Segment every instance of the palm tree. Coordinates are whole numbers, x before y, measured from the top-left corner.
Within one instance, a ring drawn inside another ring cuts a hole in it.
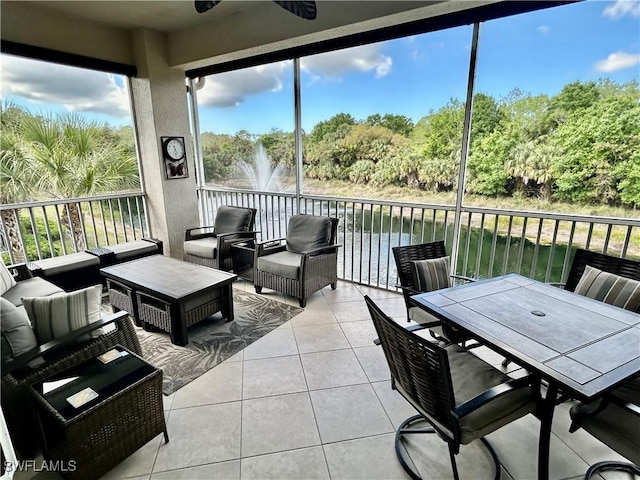
[[[0,134],[0,203],[5,204],[22,202],[31,198],[35,181],[34,171],[30,164],[30,159],[27,146],[22,138],[17,132],[27,113],[20,107],[10,103],[4,103],[0,111],[1,127]],[[5,228],[4,232],[7,236],[7,242],[13,253],[15,261],[21,262],[26,260],[26,255],[23,248],[20,236],[20,228],[17,210],[2,210],[2,221]]]
[[[537,141],[532,140],[520,144],[515,148],[512,156],[505,164],[505,168],[508,173],[513,176],[521,179],[523,186],[526,187],[531,180],[540,186],[540,195],[545,200],[550,200],[552,192],[552,186],[554,179],[551,166],[554,160],[559,156],[558,148],[544,137],[542,141]]]
[[[36,197],[59,198],[77,198],[139,187],[138,165],[134,149],[115,142],[112,136],[106,135],[107,127],[73,114],[52,116],[26,116],[12,128],[3,128],[0,155],[2,198],[3,203],[15,203]],[[79,203],[69,203],[67,208],[63,209],[61,219],[67,230],[75,251],[82,251],[86,246]],[[14,252],[21,251],[19,236],[10,234],[11,246]],[[5,223],[7,230],[18,229],[16,217],[9,226],[7,217]],[[6,122],[3,110],[3,124]]]

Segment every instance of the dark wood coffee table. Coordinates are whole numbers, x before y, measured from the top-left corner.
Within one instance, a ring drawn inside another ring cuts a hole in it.
[[[135,316],[137,323],[147,328],[151,325],[162,329],[170,333],[172,343],[185,346],[188,342],[187,328],[217,312],[222,312],[223,317],[230,321],[234,319],[232,284],[237,275],[159,255],[155,255],[100,269],[101,274],[106,277],[112,306],[116,309],[125,309]]]

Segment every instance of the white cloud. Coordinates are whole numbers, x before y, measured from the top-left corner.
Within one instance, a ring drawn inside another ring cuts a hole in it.
[[[301,68],[308,73],[312,75],[314,79],[326,79],[324,80],[336,79],[348,72],[355,70],[363,73],[373,71],[376,78],[381,78],[387,75],[390,71],[393,63],[391,57],[387,56],[382,53],[383,44],[372,44],[330,52],[301,59]]]
[[[542,25],[538,27],[538,31],[544,34],[551,32],[550,31],[550,27],[546,25]]]
[[[207,77],[203,88],[197,92],[199,104],[210,107],[235,107],[241,104],[251,95],[269,91],[280,91],[283,87],[285,77],[292,74],[291,60],[282,62],[214,75]],[[367,72],[373,72],[376,79],[383,77],[389,73],[392,66],[392,59],[381,53],[382,44],[364,46],[302,58],[300,67],[315,80],[339,80],[342,76],[350,71]]]
[[[198,102],[203,105],[213,107],[234,107],[239,105],[250,95],[266,91],[278,91],[282,89],[284,76],[292,72],[290,60],[273,64],[257,66],[252,68],[228,72],[207,77],[204,87],[197,92]]]
[[[637,0],[617,0],[615,3],[606,7],[603,12],[603,15],[615,19],[621,18],[628,14],[634,17],[640,17],[640,2]]]
[[[605,60],[602,60],[596,62],[595,66],[598,71],[607,72],[612,72],[632,67],[636,65],[640,64],[640,54],[633,54],[621,51],[610,54]]]
[[[61,104],[71,112],[106,114],[121,119],[130,117],[129,98],[125,87],[117,84],[115,76],[106,73],[69,67],[53,63],[39,62],[12,56],[5,55],[1,57],[0,91],[3,98],[14,97],[21,97],[37,105],[44,107],[48,104]]]

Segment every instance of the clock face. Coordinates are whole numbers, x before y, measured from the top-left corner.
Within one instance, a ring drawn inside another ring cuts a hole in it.
[[[165,144],[165,152],[170,158],[174,160],[178,160],[184,158],[185,154],[185,149],[184,144],[182,140],[177,138],[169,139]]]

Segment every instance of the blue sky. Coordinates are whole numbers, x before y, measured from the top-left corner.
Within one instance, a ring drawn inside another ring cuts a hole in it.
[[[531,94],[556,94],[569,82],[608,78],[620,83],[640,79],[640,0],[590,1],[487,22],[481,25],[476,82],[476,90],[500,99],[516,88]],[[472,26],[414,36],[301,59],[303,129],[310,131],[315,124],[345,111],[360,120],[373,113],[403,114],[416,121],[454,98],[465,100]],[[231,134],[243,129],[253,133],[263,133],[275,128],[289,131],[293,129],[293,70],[291,61],[208,77],[204,88],[199,92],[201,131]],[[38,63],[34,69],[33,62],[2,55],[2,98],[26,106],[32,111],[79,111],[91,117],[117,125],[127,124],[131,122],[126,91],[121,77]]]

